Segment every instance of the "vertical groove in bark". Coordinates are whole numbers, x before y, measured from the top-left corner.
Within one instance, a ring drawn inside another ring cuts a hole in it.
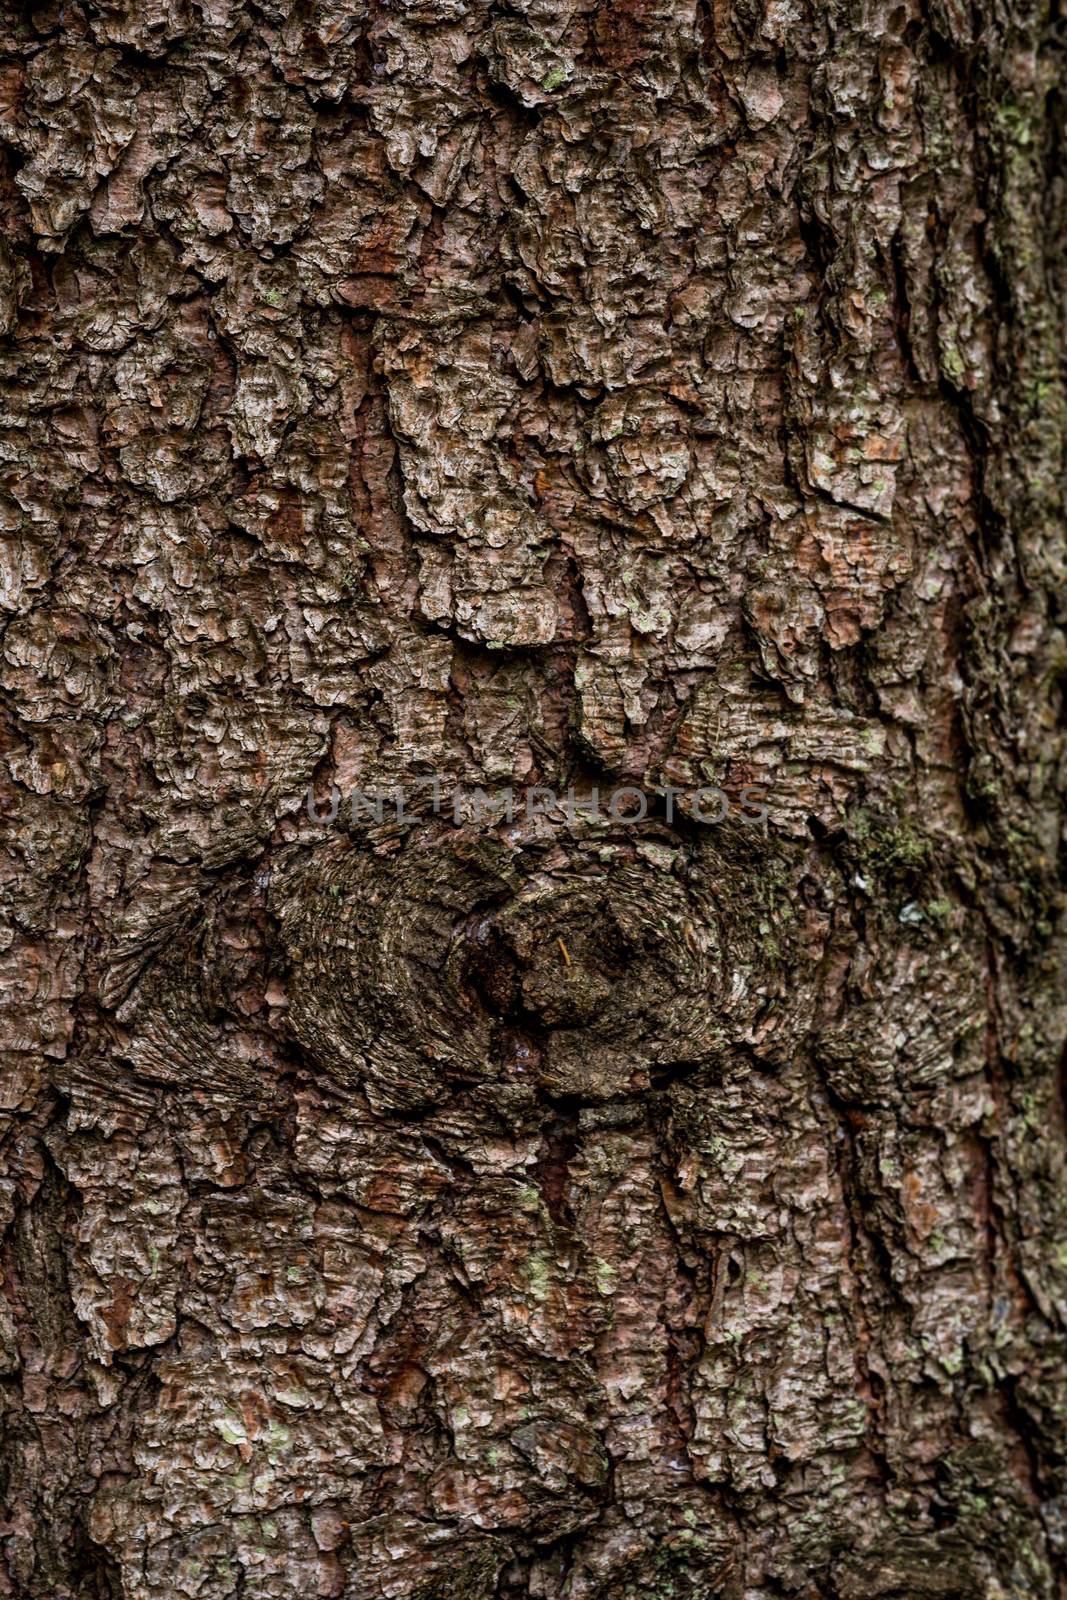
[[[266,4],[107,1],[7,12],[0,69],[0,660],[5,818],[0,1210],[0,1592],[31,1600],[287,1600],[296,1595],[555,1600],[1062,1596],[1067,1550],[1062,862],[1067,250],[1062,20],[1033,4],[673,0]],[[475,825],[472,790],[636,787],[650,807],[641,823],[546,815]],[[407,787],[407,816],[314,826],[302,807],[306,789]],[[732,818],[706,827],[691,794],[721,784]],[[458,821],[428,804],[432,774],[468,797]],[[770,788],[766,830],[737,819],[741,793]]]

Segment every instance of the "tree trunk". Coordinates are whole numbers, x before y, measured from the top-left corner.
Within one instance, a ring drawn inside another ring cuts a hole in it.
[[[5,1008],[0,1593],[31,1599],[739,1600],[1067,1594],[1067,1244],[1062,867],[1067,252],[1064,15],[985,0],[624,0],[323,0],[322,5],[50,0],[3,23],[2,431]]]

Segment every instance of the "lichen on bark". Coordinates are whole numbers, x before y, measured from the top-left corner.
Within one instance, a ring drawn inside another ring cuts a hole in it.
[[[356,1600],[1056,1599],[1067,1592],[1067,1249],[1062,858],[1067,111],[1061,18],[1033,3],[806,0],[324,0],[320,3],[48,0],[0,18],[0,684],[5,832],[0,1107],[0,1592],[24,1600]],[[407,809],[312,821],[307,789],[404,792]],[[648,815],[593,818],[523,796],[636,788]],[[434,776],[447,792],[514,790],[518,816],[482,819],[425,800]],[[744,821],[736,800],[754,784],[769,795],[766,826]],[[716,825],[686,798],[715,784],[731,803]]]

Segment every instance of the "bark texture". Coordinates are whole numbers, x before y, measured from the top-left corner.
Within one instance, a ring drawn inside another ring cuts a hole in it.
[[[1062,873],[1067,106],[1063,12],[1031,0],[141,0],[4,6],[0,79],[0,570],[4,855],[0,1592],[24,1600],[490,1600],[1052,1599],[1063,1595],[1067,1530],[1067,1238]],[[548,816],[491,827],[431,811],[432,773],[457,787],[634,785],[651,801],[643,823]],[[301,800],[315,789],[408,785],[407,817],[312,824]],[[769,787],[769,824],[706,826],[667,789]]]

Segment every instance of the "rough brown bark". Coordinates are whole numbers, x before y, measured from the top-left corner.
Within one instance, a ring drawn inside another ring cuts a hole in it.
[[[1027,1],[806,0],[324,0],[324,4],[104,0],[4,14],[0,491],[5,855],[0,1592],[29,1600],[341,1596],[557,1600],[1063,1596],[1067,1539],[1062,901],[1065,197],[1064,15]],[[474,822],[472,789],[634,785],[651,801],[647,820]],[[407,818],[313,824],[302,803],[314,790],[407,786]],[[703,784],[770,789],[769,824],[701,824],[687,795]],[[459,821],[430,809],[430,774],[469,798]]]

